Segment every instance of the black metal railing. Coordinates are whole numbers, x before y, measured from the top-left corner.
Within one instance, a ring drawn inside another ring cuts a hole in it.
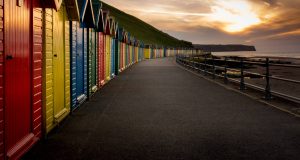
[[[210,54],[194,55],[187,55],[181,54],[183,55],[177,55],[176,58],[177,63],[200,72],[205,76],[211,75],[214,80],[218,77],[223,79],[225,84],[229,82],[233,82],[239,85],[239,90],[245,90],[246,88],[250,88],[264,92],[264,98],[267,100],[271,100],[273,96],[275,96],[286,99],[291,100],[297,103],[300,103],[300,95],[292,96],[292,95],[273,90],[271,90],[271,80],[277,80],[285,83],[289,83],[293,84],[300,85],[300,80],[279,77],[277,76],[271,75],[270,71],[270,67],[273,66],[288,68],[295,68],[300,70],[300,65],[290,64],[283,64],[271,63],[269,57],[256,57],[255,59],[259,58],[261,61],[256,61],[250,58],[236,57],[215,57]],[[263,78],[265,82],[264,87],[261,86],[245,82],[245,74]],[[248,65],[253,65],[262,66],[264,69],[264,75],[256,72],[250,71],[245,70]],[[227,72],[232,72],[239,73],[238,78],[230,78]],[[216,72],[217,70],[221,70],[222,74]],[[230,67],[229,62],[231,65]],[[201,61],[198,60],[201,59]]]

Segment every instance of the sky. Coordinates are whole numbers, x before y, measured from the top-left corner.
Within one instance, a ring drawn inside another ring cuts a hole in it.
[[[195,44],[238,44],[255,45],[258,51],[287,52],[300,52],[300,0],[102,0],[105,2],[152,25],[157,28],[177,38],[189,41]]]

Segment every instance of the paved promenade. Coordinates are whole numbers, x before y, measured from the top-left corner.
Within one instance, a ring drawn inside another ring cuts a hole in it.
[[[272,108],[238,93],[226,89],[214,83],[198,77],[193,74],[182,69],[176,65],[173,58],[147,60],[140,63],[127,70],[100,90],[93,98],[70,116],[66,120],[61,126],[48,136],[48,139],[37,144],[24,158],[30,160],[68,160],[75,159],[94,160],[174,160],[233,160],[237,159],[262,160],[295,160],[300,159],[300,119]]]

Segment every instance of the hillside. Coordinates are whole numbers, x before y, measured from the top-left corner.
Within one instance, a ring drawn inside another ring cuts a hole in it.
[[[222,52],[239,51],[256,51],[255,47],[253,46],[241,45],[237,44],[231,45],[208,45],[194,44],[194,48],[202,50],[208,52]]]
[[[110,15],[114,17],[118,22],[120,27],[121,26],[132,35],[140,40],[141,40],[146,44],[153,44],[161,46],[176,47],[192,47],[192,43],[190,42],[179,40],[161,31],[150,25],[135,17],[117,9],[105,3],[103,3],[103,8],[104,10],[108,10],[110,11]]]

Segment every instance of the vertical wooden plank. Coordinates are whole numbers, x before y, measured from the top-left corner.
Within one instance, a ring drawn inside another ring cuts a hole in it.
[[[111,43],[110,48],[110,55],[111,53],[110,62],[110,77],[113,78],[114,74],[114,53],[115,55],[114,50],[114,41],[112,36],[110,36],[110,45]]]
[[[70,84],[71,84],[70,79],[71,81],[70,62],[71,64],[70,53],[71,55],[70,49],[71,45],[69,44],[71,43],[70,38],[70,24],[68,20],[68,16],[65,9],[64,17],[65,23],[65,107],[67,110],[68,111],[66,112],[70,112],[71,98],[71,92],[70,94],[71,89]]]
[[[91,34],[92,30],[91,32],[92,29],[88,28],[86,29],[87,31],[87,43],[86,41],[88,48],[87,46],[88,52],[87,50],[88,56],[87,54],[88,58],[88,99],[91,95],[92,91],[92,43],[91,45],[92,41]]]
[[[83,48],[84,56],[84,94],[87,95],[88,95],[89,90],[88,83],[88,64],[89,66],[88,59],[88,34],[87,29],[83,29],[83,42],[84,50]]]
[[[94,39],[94,45],[95,61],[95,75],[94,79],[95,83],[94,86],[98,88],[98,84],[99,80],[98,81],[99,69],[100,69],[99,66],[99,58],[98,43],[99,39],[98,38],[98,32],[95,31],[95,29],[93,33]]]
[[[71,97],[71,107],[73,110],[76,106],[76,101],[77,97],[76,92],[77,88],[76,85],[77,75],[76,68],[77,58],[76,60],[77,52],[77,26],[80,24],[77,22],[70,22],[70,34],[71,40],[70,38],[71,44],[71,58],[70,56],[71,62]]]
[[[105,54],[106,58],[105,63],[106,63],[105,67],[106,67],[105,73],[106,81],[109,81],[110,79],[110,37],[109,35],[105,35],[106,47],[105,45],[106,56]]]
[[[33,133],[34,133],[36,137],[41,137],[42,123],[42,64],[43,42],[43,20],[42,15],[43,10],[40,8],[34,8],[32,12],[33,22],[33,44],[32,67],[33,71],[32,76],[32,81],[33,87],[32,92],[32,119],[33,123],[32,125],[33,129]]]
[[[3,75],[4,69],[3,59],[4,49],[4,25],[3,27],[4,21],[4,9],[3,0],[0,0],[0,159],[4,159],[4,121],[4,79]]]
[[[102,39],[101,34],[101,32],[97,32],[96,35],[97,33],[97,44],[96,42],[97,51],[96,51],[98,56],[97,57],[97,69],[98,67],[97,74],[98,72],[97,81],[97,85],[99,89],[101,86],[101,71],[102,73],[101,68],[101,62],[102,64],[101,59],[101,48],[102,50],[101,46],[102,42],[101,37]]]
[[[101,74],[100,78],[101,80],[100,85],[101,83],[101,86],[105,84],[105,68],[106,70],[105,63],[106,65],[105,60],[106,56],[105,55],[105,48],[106,44],[105,41],[105,37],[104,33],[100,33],[100,47],[101,61],[100,59],[101,63],[101,71],[100,75]]]
[[[45,130],[45,133],[48,133],[53,127],[54,118],[53,115],[54,114],[53,107],[54,100],[53,93],[53,14],[54,10],[52,9],[45,9],[43,15],[44,13],[44,35],[45,33],[44,42],[43,41],[44,45],[43,67],[44,65],[43,72],[43,78],[44,76],[43,83],[43,108],[44,106],[43,113],[43,118]]]

